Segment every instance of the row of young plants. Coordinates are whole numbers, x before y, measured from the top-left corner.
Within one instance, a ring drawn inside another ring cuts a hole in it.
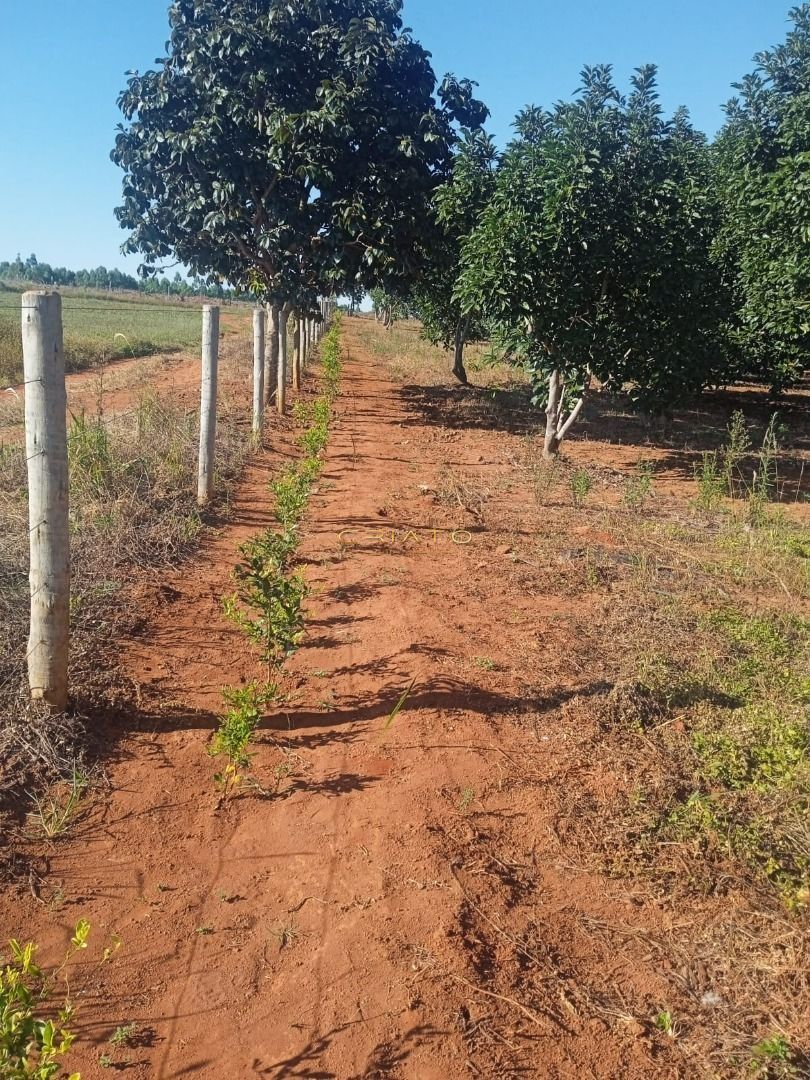
[[[250,761],[248,747],[266,705],[280,698],[279,675],[284,662],[296,649],[304,633],[303,604],[308,590],[302,578],[291,569],[299,538],[298,528],[312,487],[319,475],[340,377],[340,330],[336,324],[321,343],[323,393],[313,404],[297,403],[293,415],[304,429],[299,439],[304,459],[286,469],[270,486],[276,500],[275,512],[279,525],[241,546],[242,559],[235,570],[236,591],[222,602],[227,615],[260,647],[267,666],[267,682],[223,691],[227,708],[210,747],[212,754],[226,756],[227,764],[217,779],[227,795],[241,786]],[[71,1022],[74,1012],[66,970],[75,953],[87,948],[90,925],[80,919],[65,958],[55,970],[49,971],[35,964],[36,943],[11,940],[0,961],[0,1077],[11,1079],[59,1080],[67,1075],[63,1066],[77,1035]],[[83,483],[89,503],[101,505],[112,498],[109,491],[114,463],[108,438],[100,423],[92,425],[83,418],[74,422],[71,446],[71,484]],[[48,798],[36,799],[38,819],[45,834],[51,837],[65,830],[87,781],[75,771],[67,804]],[[141,405],[136,416],[139,435],[145,417],[152,419],[151,406]],[[167,469],[174,468],[174,452],[166,453]],[[106,962],[119,945],[105,949],[102,962]],[[79,1080],[79,1073],[70,1073],[67,1080]]]
[[[227,687],[222,691],[226,707],[209,746],[211,756],[225,758],[225,765],[214,777],[225,799],[250,785],[265,790],[248,776],[252,758],[250,746],[266,707],[282,700],[282,667],[296,651],[305,635],[304,603],[310,590],[301,574],[295,570],[295,558],[300,540],[300,526],[313,487],[321,475],[335,399],[339,393],[341,368],[340,353],[340,316],[321,342],[322,392],[313,403],[297,402],[292,413],[303,430],[297,441],[304,454],[300,460],[287,466],[269,486],[275,500],[274,513],[277,525],[246,541],[239,549],[241,557],[234,570],[236,589],[222,600],[223,613],[259,650],[267,678],[241,687]],[[276,787],[284,775],[283,768],[275,773]]]

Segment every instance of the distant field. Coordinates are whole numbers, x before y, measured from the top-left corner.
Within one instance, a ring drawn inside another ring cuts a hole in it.
[[[170,304],[163,301],[110,298],[89,294],[70,295],[63,293],[63,312],[66,364],[70,372],[110,360],[199,347],[201,336],[201,317],[198,303]],[[0,384],[7,386],[22,381],[22,358],[20,320],[21,293],[0,290]]]

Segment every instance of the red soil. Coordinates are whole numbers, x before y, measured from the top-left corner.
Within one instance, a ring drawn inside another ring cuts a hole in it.
[[[607,784],[585,761],[572,772],[558,724],[562,703],[586,682],[571,618],[587,619],[588,595],[568,600],[521,586],[520,576],[498,573],[513,557],[512,549],[433,496],[441,470],[450,462],[494,485],[515,479],[509,460],[520,437],[482,429],[453,435],[427,423],[369,356],[360,353],[353,322],[347,321],[344,385],[322,480],[309,505],[301,554],[311,590],[307,641],[291,665],[289,703],[266,720],[253,764],[256,778],[270,788],[277,765],[292,767],[273,797],[250,793],[219,806],[206,749],[225,687],[262,676],[255,655],[220,613],[239,543],[273,523],[267,479],[293,449],[289,426],[273,424],[270,443],[245,473],[229,520],[180,573],[138,586],[139,632],[122,645],[121,668],[139,687],[137,709],[116,719],[107,733],[109,791],[99,796],[75,833],[54,845],[40,903],[26,885],[0,894],[0,937],[35,938],[45,962],[61,955],[78,917],[92,922],[91,947],[71,974],[79,1036],[70,1063],[88,1080],[110,1075],[98,1062],[103,1053],[132,1077],[331,1077],[341,1079],[384,1076],[431,1080],[477,1077],[654,1078],[682,1075],[662,1036],[631,1018],[656,1014],[668,985],[643,931],[671,929],[667,909],[570,864],[556,838],[560,786]],[[519,485],[505,498],[517,544],[527,533],[527,492]],[[116,1027],[131,1023],[140,1031],[130,1049],[112,1050],[108,1041]],[[593,927],[630,924],[638,932],[608,943]],[[113,934],[123,942],[109,963],[98,959]],[[413,681],[405,707],[388,726],[391,709]]]

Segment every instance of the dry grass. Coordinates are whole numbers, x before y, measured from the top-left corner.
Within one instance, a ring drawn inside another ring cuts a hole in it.
[[[384,361],[395,380],[404,383],[417,382],[421,385],[439,385],[457,382],[451,372],[453,361],[452,353],[433,346],[420,335],[420,323],[412,320],[397,322],[387,331],[369,317],[355,323],[357,335],[362,345]],[[465,351],[465,364],[471,381],[479,386],[501,385],[509,369],[501,364],[492,364],[487,359],[488,347],[480,344],[471,344]]]
[[[133,410],[111,418],[81,415],[73,419],[68,433],[71,488],[72,589],[71,689],[76,711],[106,695],[116,679],[109,645],[133,617],[126,600],[127,588],[137,568],[159,568],[178,564],[196,548],[203,525],[196,504],[197,415],[146,391],[140,394]],[[29,780],[26,771],[42,776],[70,774],[82,742],[64,736],[65,718],[49,723],[26,704],[23,686],[28,611],[26,478],[23,447],[0,448],[0,665],[0,761],[4,770],[3,787]],[[217,450],[218,474],[215,486],[220,507],[226,502],[250,446],[243,427],[243,406],[224,396],[220,403]],[[34,717],[33,738],[21,737]]]

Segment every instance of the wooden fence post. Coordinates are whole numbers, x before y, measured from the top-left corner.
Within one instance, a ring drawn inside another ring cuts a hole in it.
[[[293,386],[296,391],[300,390],[301,382],[300,374],[301,370],[302,340],[302,318],[299,312],[295,314],[295,327],[293,340],[294,344],[293,363]]]
[[[272,399],[276,383],[279,353],[279,326],[280,308],[278,303],[267,303],[267,331],[265,343],[265,389],[267,404]]]
[[[209,502],[213,493],[215,453],[219,334],[219,320],[220,308],[206,304],[202,309],[202,355],[200,435],[198,471],[198,505],[203,506]]]
[[[254,365],[253,376],[253,386],[254,390],[253,403],[253,416],[252,429],[255,436],[260,436],[262,431],[265,400],[264,382],[265,378],[265,309],[260,306],[254,309],[253,320]]]
[[[288,344],[287,335],[289,314],[290,310],[289,305],[285,304],[280,310],[279,319],[279,343],[277,373],[276,407],[279,414],[284,415],[286,411],[286,392]]]
[[[27,658],[29,684],[32,699],[46,702],[54,710],[63,711],[67,706],[70,602],[69,490],[67,451],[65,373],[60,295],[52,292],[28,291],[22,297],[22,338],[25,390],[25,429],[29,500],[30,586],[30,630]]]

